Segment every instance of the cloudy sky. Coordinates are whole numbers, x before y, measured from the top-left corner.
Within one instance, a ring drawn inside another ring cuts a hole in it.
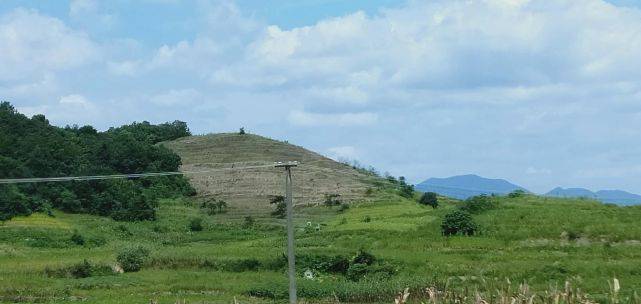
[[[90,124],[102,129],[133,121],[187,121],[195,134],[236,130],[242,126],[253,133],[290,141],[332,157],[350,158],[417,182],[427,178],[471,173],[508,179],[538,193],[558,186],[581,186],[593,189],[618,188],[641,193],[641,5],[640,1],[562,0],[409,1],[375,0],[221,1],[123,0],[25,1],[3,0],[0,4],[0,99],[12,102],[24,114],[44,113],[53,124]]]

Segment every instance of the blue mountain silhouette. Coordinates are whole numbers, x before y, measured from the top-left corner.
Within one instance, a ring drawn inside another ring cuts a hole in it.
[[[460,199],[466,199],[472,196],[484,194],[489,195],[493,194],[502,195],[507,194],[516,190],[522,190],[528,192],[525,188],[514,184],[502,179],[494,179],[486,178],[472,174],[467,175],[462,175],[445,178],[430,178],[416,185],[416,189],[425,192],[434,192],[444,196]]]

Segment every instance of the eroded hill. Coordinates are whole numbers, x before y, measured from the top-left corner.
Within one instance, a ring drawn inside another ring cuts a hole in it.
[[[277,161],[298,161],[301,165],[293,170],[293,191],[295,204],[314,204],[322,202],[325,194],[339,194],[344,201],[353,201],[363,198],[367,189],[376,179],[349,166],[332,160],[312,151],[287,143],[249,134],[244,135],[228,133],[186,137],[163,144],[181,156],[183,164],[181,171],[204,171],[215,169],[270,165]],[[282,169],[268,167],[250,169],[217,171],[204,174],[195,174],[189,175],[192,184],[198,191],[200,195],[217,197],[232,203],[233,207],[240,208],[246,207],[262,209],[268,209],[270,196],[284,194],[284,174]]]

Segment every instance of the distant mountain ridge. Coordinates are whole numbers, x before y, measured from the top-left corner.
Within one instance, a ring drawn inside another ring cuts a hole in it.
[[[641,204],[641,195],[639,195],[620,190],[600,190],[596,192],[583,188],[564,188],[558,187],[545,194],[546,196],[574,198],[583,197],[597,200],[608,203],[613,203],[623,205],[632,205]]]
[[[466,199],[470,197],[483,194],[488,195],[494,194],[503,195],[507,194],[516,190],[529,191],[522,187],[502,179],[494,179],[486,178],[473,174],[469,174],[442,178],[430,178],[416,185],[416,189],[425,192],[434,192],[444,196],[460,199]]]

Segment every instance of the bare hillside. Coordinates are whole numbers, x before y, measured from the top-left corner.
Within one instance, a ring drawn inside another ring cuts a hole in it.
[[[277,161],[299,161],[301,166],[293,169],[293,188],[295,204],[312,204],[321,202],[325,194],[340,194],[343,200],[351,201],[362,198],[367,188],[371,186],[373,178],[354,169],[301,147],[255,135],[247,134],[243,135],[226,133],[183,138],[163,144],[181,156],[183,164],[181,171],[202,171],[210,169],[270,165]],[[232,203],[234,207],[269,208],[268,202],[271,195],[282,195],[284,191],[284,174],[282,169],[268,167],[242,170],[228,170],[188,176],[200,195],[218,197]]]

